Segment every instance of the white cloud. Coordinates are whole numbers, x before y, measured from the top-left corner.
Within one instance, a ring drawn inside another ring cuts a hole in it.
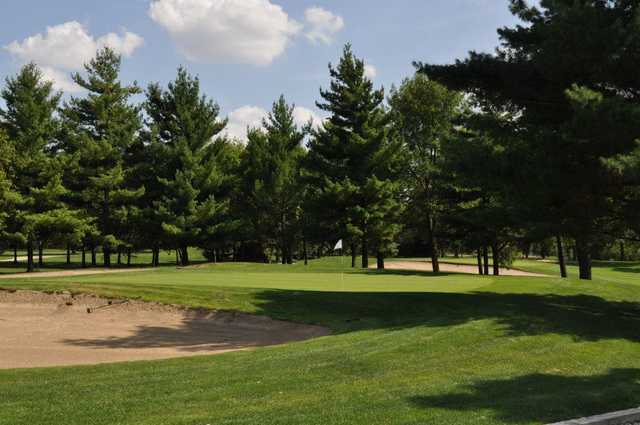
[[[366,77],[372,80],[377,76],[377,68],[373,65],[369,64],[365,64],[364,73],[365,77]]]
[[[269,114],[266,110],[260,107],[247,105],[237,109],[231,112],[228,117],[228,124],[223,133],[232,138],[246,142],[247,138],[247,128],[262,128],[262,120]],[[307,108],[296,106],[293,112],[295,122],[300,128],[304,126],[312,119],[314,127],[320,126],[322,122],[322,118],[313,111]]]
[[[71,79],[70,73],[58,70],[58,69],[50,67],[40,67],[44,80],[52,82],[54,90],[67,92],[70,93],[74,93],[78,92],[81,88]]]
[[[331,44],[336,34],[344,28],[344,19],[340,16],[335,15],[331,12],[319,7],[313,7],[305,10],[305,19],[310,28],[306,33],[306,37],[314,43],[321,42],[327,44]]]
[[[45,76],[53,80],[57,88],[75,92],[78,88],[71,80],[68,75],[70,71],[80,70],[84,64],[91,60],[99,49],[108,46],[126,57],[131,56],[145,41],[137,34],[125,31],[120,34],[112,33],[96,38],[88,32],[87,28],[76,21],[70,21],[56,26],[47,27],[46,32],[33,35],[21,41],[14,41],[4,47],[9,53],[23,63],[34,62],[41,67]]]
[[[149,9],[149,14],[153,20],[167,30],[182,53],[191,61],[209,63],[239,63],[265,66],[270,64],[285,51],[292,39],[301,29],[301,25],[289,17],[283,9],[267,0],[154,0]]]
[[[309,123],[309,121],[312,121],[312,125],[317,128],[322,124],[323,120],[320,116],[313,111],[307,108],[296,106],[293,112],[295,122],[298,126],[302,127]]]
[[[267,111],[262,108],[254,106],[244,106],[231,112],[228,117],[228,123],[225,132],[227,136],[240,140],[245,141],[247,140],[247,128],[258,128],[262,127],[262,119],[267,116]]]

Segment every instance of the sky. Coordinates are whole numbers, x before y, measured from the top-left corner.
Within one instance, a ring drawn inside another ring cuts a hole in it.
[[[337,63],[345,43],[352,43],[355,54],[366,62],[367,74],[377,85],[388,89],[413,73],[412,61],[447,63],[466,56],[469,50],[492,52],[498,44],[497,28],[516,24],[515,18],[509,13],[507,0],[120,0],[98,1],[74,0],[3,0],[0,16],[0,79],[15,74],[23,64],[34,61],[41,67],[45,76],[68,96],[83,96],[69,76],[90,59],[99,47],[110,46],[123,56],[122,79],[127,82],[136,81],[143,87],[152,82],[167,83],[175,77],[177,68],[182,65],[200,78],[203,91],[221,106],[221,115],[229,118],[228,134],[243,139],[247,125],[256,126],[278,96],[284,94],[288,102],[296,104],[296,119],[301,123],[313,119],[318,123],[324,114],[315,107],[320,87],[327,87],[329,82],[328,63]]]

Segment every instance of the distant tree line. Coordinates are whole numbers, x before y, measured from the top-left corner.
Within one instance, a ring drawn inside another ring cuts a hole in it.
[[[520,0],[511,0],[511,9],[525,24],[499,30],[501,45],[494,54],[474,53],[450,66],[416,62],[416,73],[387,95],[365,76],[365,65],[347,45],[338,64],[330,67],[330,86],[320,91],[318,106],[328,117],[321,125],[297,126],[293,106],[280,96],[260,128],[248,128],[246,144],[222,135],[226,125],[217,104],[201,91],[199,80],[182,67],[166,87],[153,83],[143,90],[137,84],[127,85],[120,80],[121,58],[106,47],[72,79],[84,90],[81,96],[63,99],[34,63],[4,81],[0,111],[0,248],[27,252],[27,270],[42,264],[45,247],[63,247],[81,254],[82,267],[96,266],[100,252],[103,265],[130,263],[133,252],[150,249],[155,266],[162,250],[174,251],[180,265],[189,265],[189,247],[199,247],[210,261],[248,260],[290,263],[328,254],[341,238],[354,266],[370,267],[370,256],[381,269],[387,257],[399,254],[431,257],[434,270],[439,271],[439,257],[445,254],[475,254],[480,274],[499,274],[499,265],[509,265],[517,255],[558,256],[561,274],[566,277],[566,259],[578,261],[581,279],[591,279],[592,258],[634,259],[640,244],[640,33],[637,29],[640,7],[634,1],[543,1],[535,8]]]

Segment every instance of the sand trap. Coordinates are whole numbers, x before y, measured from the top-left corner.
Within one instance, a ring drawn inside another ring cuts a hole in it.
[[[429,272],[433,271],[431,261],[394,261],[385,263],[385,268],[392,270],[425,271]],[[440,272],[450,272],[468,274],[478,274],[478,269],[477,265],[465,265],[445,263],[440,263]],[[518,276],[541,277],[549,277],[548,275],[533,273],[512,269],[504,269],[504,268],[499,270],[502,276]]]
[[[0,279],[15,279],[38,278],[64,277],[79,276],[84,276],[102,274],[107,274],[128,273],[135,272],[152,271],[157,270],[152,268],[134,268],[126,269],[79,269],[44,272],[17,273],[13,274],[1,274]]]
[[[206,355],[299,341],[330,334],[329,329],[317,326],[301,325],[248,314],[199,310],[189,310],[178,307],[135,301],[113,301],[110,307],[106,299],[84,295],[58,294],[53,295],[27,291],[10,292],[0,290],[0,369],[92,364]],[[95,309],[91,314],[87,314],[87,308]]]

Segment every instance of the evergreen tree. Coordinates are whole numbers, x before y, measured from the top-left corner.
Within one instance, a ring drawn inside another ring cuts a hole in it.
[[[9,142],[9,140],[4,130],[0,129],[0,249],[5,249],[11,245],[14,249],[15,254],[17,240],[15,234],[11,234],[11,224],[19,214],[18,208],[21,203],[21,198],[14,186],[13,166],[15,159],[15,152],[13,144]]]
[[[155,199],[149,199],[156,211],[151,216],[152,221],[159,225],[168,246],[177,250],[180,264],[189,265],[188,247],[205,245],[220,232],[223,225],[222,217],[228,209],[228,199],[220,199],[220,191],[226,180],[223,171],[224,166],[218,163],[219,143],[214,142],[214,137],[220,133],[227,123],[219,118],[219,107],[200,92],[200,80],[191,76],[181,67],[175,80],[164,91],[157,83],[149,86],[145,105],[152,140],[150,144],[157,182],[150,182]]]
[[[40,265],[42,265],[42,249],[50,236],[66,232],[65,224],[55,219],[61,217],[66,209],[63,199],[66,191],[61,182],[62,163],[55,156],[53,148],[59,131],[59,124],[55,116],[61,94],[53,92],[52,83],[44,80],[41,72],[35,64],[25,65],[16,77],[8,78],[2,96],[6,105],[5,109],[0,109],[0,115],[15,154],[12,162],[8,167],[12,168],[13,186],[19,197],[14,199],[19,200],[18,210],[6,222],[7,230],[15,245],[19,242],[26,243],[28,253],[27,270],[32,271],[35,267],[33,255],[36,244],[39,249],[40,257]]]
[[[637,17],[640,12],[640,4],[626,0],[607,1],[595,0],[566,1],[544,0],[534,7],[522,0],[511,0],[511,11],[527,24],[499,30],[501,45],[496,54],[471,53],[468,59],[452,65],[436,65],[416,64],[421,71],[452,88],[465,91],[475,96],[485,110],[508,111],[518,118],[518,125],[527,145],[525,149],[539,167],[530,187],[541,190],[531,196],[541,201],[529,215],[534,216],[536,211],[553,211],[555,224],[549,222],[549,226],[576,240],[581,279],[591,279],[591,257],[600,238],[608,231],[609,221],[615,207],[611,200],[621,198],[620,187],[602,159],[623,155],[633,150],[640,131],[636,116],[640,94],[640,78],[635,71],[640,63],[640,33],[637,29]]]
[[[99,241],[92,238],[87,240],[91,245],[93,259],[97,241],[102,244],[105,266],[111,266],[111,251],[121,243],[122,229],[126,229],[119,220],[123,217],[119,213],[144,193],[141,187],[126,187],[128,169],[125,169],[125,158],[134,143],[141,124],[139,108],[130,104],[131,97],[141,92],[137,85],[123,86],[119,79],[122,58],[109,48],[104,48],[98,52],[96,57],[85,65],[86,77],[77,72],[73,77],[74,81],[89,93],[83,98],[71,98],[62,111],[67,134],[59,147],[69,156],[65,183],[75,196],[74,202],[76,206],[84,208],[95,220],[101,236]]]
[[[256,129],[249,131],[249,142],[243,154],[240,166],[242,183],[241,187],[242,193],[240,198],[249,221],[252,223],[255,234],[267,239],[279,250],[283,264],[292,263],[295,238],[299,225],[301,201],[300,162],[305,152],[301,146],[305,134],[295,124],[293,113],[294,107],[287,104],[285,99],[282,95],[273,105],[272,110],[263,122],[264,130]]]
[[[501,263],[508,266],[511,259],[510,252],[507,248],[516,241],[523,231],[518,218],[516,195],[523,187],[518,179],[520,165],[509,148],[512,143],[509,119],[488,114],[473,113],[465,119],[466,126],[458,129],[455,136],[444,140],[442,146],[444,161],[441,165],[442,171],[454,184],[449,186],[450,191],[444,197],[448,213],[445,218],[451,228],[457,229],[456,233],[466,240],[469,245],[475,247],[482,262],[481,274],[489,274],[489,250],[493,257],[493,275],[499,275]]]
[[[315,132],[309,144],[309,154],[307,160],[308,181],[315,192],[319,214],[328,231],[360,242],[363,268],[367,268],[371,241],[388,239],[374,233],[382,227],[377,224],[379,220],[391,224],[390,220],[380,216],[379,212],[398,209],[384,207],[383,203],[398,205],[394,196],[383,199],[370,192],[378,190],[392,192],[392,178],[397,172],[400,145],[389,133],[389,118],[382,106],[384,90],[374,90],[373,84],[365,75],[365,63],[354,56],[348,44],[337,67],[329,66],[331,81],[329,90],[321,90],[322,102],[316,103],[319,108],[331,114],[323,127]]]

